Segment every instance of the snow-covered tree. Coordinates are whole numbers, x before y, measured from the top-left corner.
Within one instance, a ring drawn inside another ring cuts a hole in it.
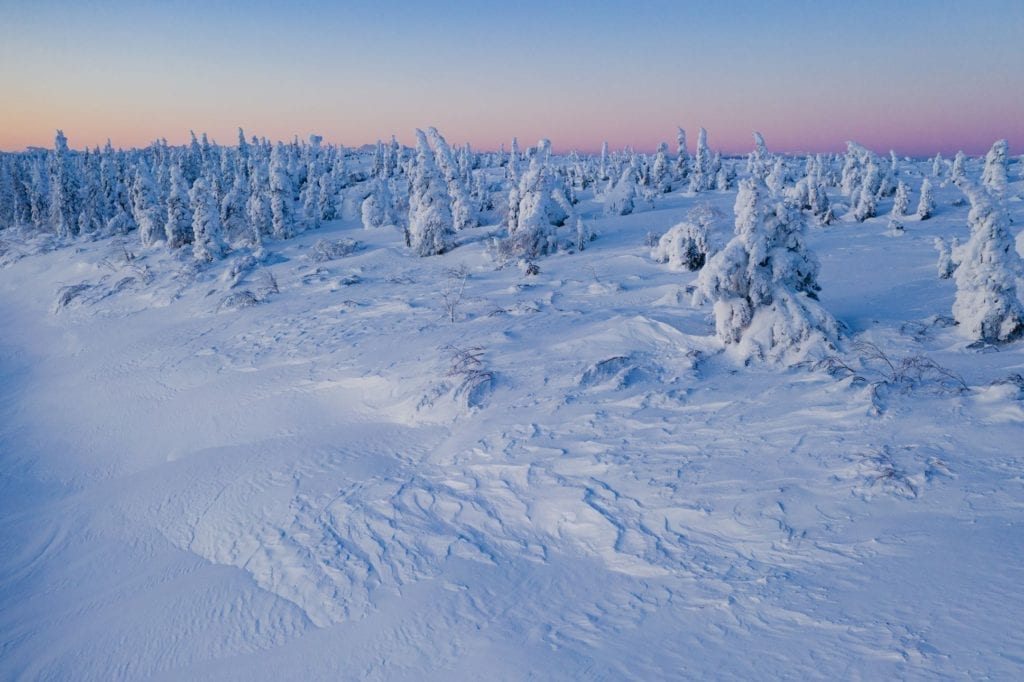
[[[192,220],[188,190],[183,172],[181,161],[173,163],[170,167],[170,189],[166,203],[166,217],[164,229],[167,246],[172,249],[180,247],[191,242],[193,237]]]
[[[703,127],[699,129],[698,139],[690,180],[690,192],[706,191],[712,187],[715,179],[715,170],[713,166],[712,154],[707,144],[707,131]]]
[[[971,338],[988,343],[999,343],[1013,340],[1024,334],[1024,306],[1017,295],[1017,281],[1024,273],[1021,258],[1016,252],[1009,228],[1009,218],[999,199],[982,187],[967,178],[959,177],[956,184],[967,196],[971,204],[968,220],[971,233],[967,242],[952,249],[951,258],[956,267],[953,276],[957,290],[952,312],[955,320]]]
[[[916,212],[917,217],[921,220],[925,220],[931,217],[934,213],[935,205],[932,188],[930,180],[926,177],[922,181],[920,189],[920,196]]]
[[[774,194],[778,194],[782,193],[788,179],[788,174],[783,159],[780,157],[775,159],[774,163],[772,164],[770,172],[763,178],[759,175],[753,175],[759,179],[763,179],[769,190]],[[755,163],[755,167],[760,171],[762,168]],[[763,146],[763,139],[761,143]]]
[[[205,177],[199,177],[193,184],[189,192],[190,204],[192,212],[193,248],[193,255],[196,260],[207,262],[222,258],[224,250],[219,207],[209,182]]]
[[[256,248],[261,248],[263,236],[272,234],[272,214],[270,204],[270,199],[267,193],[269,186],[269,177],[267,168],[264,160],[250,158],[249,167],[249,194],[246,200],[246,215],[248,222],[250,239]]]
[[[654,261],[667,264],[674,269],[688,271],[695,271],[701,269],[706,263],[710,250],[706,227],[689,221],[685,221],[675,225],[660,237],[657,245],[652,249],[651,256]]]
[[[881,172],[874,160],[869,160],[863,179],[860,192],[853,210],[854,219],[861,222],[876,215],[877,211],[877,200],[881,179]]]
[[[677,127],[677,154],[674,167],[675,178],[681,183],[688,179],[689,171],[689,156],[687,146],[686,131],[681,127]]]
[[[513,137],[506,167],[506,178],[513,184],[518,183],[520,170],[519,165],[521,156],[517,137]]]
[[[299,194],[303,225],[310,229],[315,229],[319,227],[323,218],[320,205],[320,180],[327,171],[323,164],[322,135],[309,135],[309,144],[304,147],[305,165],[305,179]],[[378,140],[378,147],[383,155],[383,146]],[[380,172],[383,173],[383,160]]]
[[[906,215],[909,207],[909,187],[903,180],[899,180],[896,188],[891,215],[899,217]]]
[[[747,170],[750,175],[762,181],[766,181],[769,175],[781,160],[774,157],[768,150],[764,139],[761,133],[755,131],[753,134],[755,145],[753,152],[749,155],[748,160]],[[772,191],[777,192],[781,190],[776,189]]]
[[[1007,140],[1003,139],[995,142],[986,156],[982,179],[982,183],[989,191],[1001,195],[1005,193],[1008,185],[1008,158],[1009,152]]]
[[[564,223],[572,213],[571,207],[552,176],[544,155],[538,154],[532,157],[528,169],[523,173],[518,186],[510,190],[507,246],[513,254],[526,258],[534,258],[554,251],[557,247],[555,227]]]
[[[443,179],[438,169],[425,133],[419,128],[416,132],[417,138],[417,155],[410,190],[408,226],[405,231],[406,243],[416,253],[421,256],[437,255],[446,252],[452,247],[454,231],[449,199]]]
[[[652,189],[659,193],[665,193],[670,192],[672,188],[668,156],[668,145],[664,142],[660,144],[650,171],[649,183]]]
[[[937,268],[937,272],[940,279],[951,279],[956,268],[956,264],[953,260],[952,253],[957,250],[960,245],[959,239],[954,237],[951,245],[947,245],[943,238],[935,237],[933,244],[938,253]]]
[[[966,178],[966,167],[967,157],[962,151],[958,151],[954,158],[954,160],[951,168],[950,177],[954,183],[958,182],[961,179]]]
[[[244,174],[240,173],[234,176],[231,186],[221,199],[220,206],[220,217],[225,236],[229,240],[233,240],[243,236],[248,237],[250,229],[247,217],[247,201],[249,197],[249,190]]]
[[[636,166],[631,164],[624,169],[618,180],[605,197],[605,212],[609,215],[628,215],[634,211],[637,199],[637,183],[636,178],[637,170]]]
[[[51,223],[58,236],[68,237],[78,234],[81,205],[79,194],[81,182],[65,136],[62,131],[58,130],[55,137],[55,148],[51,158],[49,187],[52,191],[49,202]]]
[[[284,145],[278,142],[274,147],[271,155],[269,173],[270,203],[272,222],[272,235],[278,239],[284,239],[292,236],[295,222],[294,211],[294,181],[289,169],[288,154]]]
[[[166,238],[166,234],[163,228],[164,223],[157,203],[155,182],[147,164],[141,162],[136,168],[136,173],[131,195],[133,216],[139,228],[139,237],[142,244],[148,246]]]
[[[754,178],[741,181],[735,207],[735,235],[725,248],[711,257],[698,276],[695,294],[697,301],[713,301],[717,336],[728,347],[733,347],[743,360],[785,361],[802,359],[811,353],[829,347],[838,338],[838,324],[817,302],[818,262],[805,244],[805,224],[799,212],[781,200],[766,201],[767,188]]]
[[[451,210],[454,229],[460,230],[477,225],[477,218],[474,212],[467,189],[464,185],[459,166],[450,147],[443,137],[436,128],[430,127],[427,132],[428,138],[432,146],[437,164],[445,181],[451,202]]]
[[[393,200],[386,180],[379,178],[371,181],[370,193],[363,200],[361,204],[361,220],[364,228],[369,229],[394,224],[395,220],[393,213]]]
[[[941,153],[937,153],[932,162],[932,175],[937,178],[941,177],[943,170],[944,166],[944,162]]]

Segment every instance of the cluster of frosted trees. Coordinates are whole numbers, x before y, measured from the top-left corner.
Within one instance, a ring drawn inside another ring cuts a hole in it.
[[[817,265],[803,238],[809,221],[824,226],[840,219],[859,222],[877,216],[882,199],[892,198],[890,217],[911,215],[911,180],[919,175],[892,153],[884,158],[851,141],[844,155],[785,156],[770,152],[762,135],[754,133],[754,149],[745,159],[726,158],[711,149],[703,127],[691,154],[684,129],[678,129],[674,155],[664,142],[653,155],[603,149],[598,156],[555,156],[547,139],[523,151],[515,139],[507,152],[476,153],[467,145],[453,148],[435,128],[417,132],[412,150],[394,140],[361,151],[325,144],[315,135],[305,142],[273,143],[239,134],[237,145],[214,145],[204,136],[178,148],[159,141],[144,149],[72,151],[59,130],[52,150],[32,149],[22,154],[0,154],[0,227],[51,234],[61,239],[134,234],[143,246],[182,250],[199,261],[214,261],[239,248],[262,252],[265,239],[284,239],[337,218],[358,216],[367,229],[394,225],[403,231],[407,247],[422,257],[445,253],[458,245],[460,232],[481,225],[504,225],[504,237],[495,242],[500,256],[529,261],[558,250],[584,250],[593,236],[576,207],[586,192],[610,215],[624,215],[652,207],[668,193],[726,191],[738,186],[734,238],[715,254],[708,233],[714,220],[698,214],[662,236],[651,255],[682,270],[699,270],[695,298],[713,303],[719,337],[748,357],[782,358],[835,342],[837,323],[817,303]],[[976,338],[990,343],[1010,340],[1024,333],[1024,309],[1016,292],[1021,270],[1003,203],[1008,186],[1008,145],[1002,139],[988,152],[979,179],[961,152],[949,163],[937,155],[917,191],[916,217],[927,220],[936,211],[932,183],[957,185],[971,202],[969,242],[938,243],[940,275],[956,280],[958,291],[953,317]]]
[[[0,227],[19,227],[66,238],[135,233],[144,247],[162,243],[172,250],[188,247],[199,261],[219,258],[229,246],[243,244],[259,249],[265,237],[285,238],[336,217],[342,190],[354,179],[345,167],[346,157],[343,148],[323,146],[319,137],[312,136],[307,143],[272,144],[263,139],[247,141],[240,131],[237,146],[212,145],[205,136],[182,147],[172,147],[161,141],[142,150],[114,150],[109,143],[102,149],[71,152],[63,134],[58,130],[53,150],[37,150],[0,156]]]

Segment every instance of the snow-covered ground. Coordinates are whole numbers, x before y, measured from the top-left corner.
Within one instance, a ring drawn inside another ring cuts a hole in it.
[[[353,216],[269,247],[266,264],[232,278],[233,259],[197,266],[188,254],[141,248],[130,238],[83,241],[55,250],[7,236],[0,287],[0,679],[522,679],[807,678],[880,679],[952,677],[1019,679],[1024,671],[1024,342],[978,349],[949,321],[955,285],[936,276],[934,238],[967,237],[967,207],[950,205],[962,194],[951,185],[936,189],[937,214],[927,222],[904,218],[905,234],[890,233],[887,216],[809,229],[809,244],[821,260],[821,304],[847,327],[841,353],[863,380],[812,366],[740,366],[721,353],[709,308],[690,304],[694,275],[653,262],[645,235],[663,232],[707,200],[723,211],[710,236],[719,247],[731,236],[734,193],[669,194],[651,210],[610,219],[586,196],[582,214],[599,236],[585,251],[541,258],[539,275],[497,265],[486,244],[498,226],[463,230],[453,251],[427,259],[413,256],[394,227],[364,230]],[[875,350],[943,368],[903,375],[869,354]],[[1024,220],[1024,203],[1010,201],[1014,232]]]

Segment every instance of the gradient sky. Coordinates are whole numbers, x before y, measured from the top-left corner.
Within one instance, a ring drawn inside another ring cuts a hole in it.
[[[526,145],[548,136],[557,150],[631,146],[646,152],[665,139],[674,147],[675,125],[688,129],[692,147],[698,126],[707,127],[712,148],[741,153],[752,148],[751,130],[761,130],[772,150],[835,151],[851,138],[876,150],[918,155],[986,150],[996,138],[1008,138],[1012,153],[1024,153],[1024,0],[848,0],[637,1],[452,0],[436,4],[417,0],[246,2],[0,0],[0,150],[52,145],[55,128],[63,128],[73,148],[101,144],[109,137],[117,147],[142,146],[161,136],[173,144],[186,142],[190,128],[231,144],[240,125],[248,133],[280,140],[320,132],[328,141],[357,145],[394,135],[411,144],[414,128],[436,125],[450,140],[495,149],[515,135]]]

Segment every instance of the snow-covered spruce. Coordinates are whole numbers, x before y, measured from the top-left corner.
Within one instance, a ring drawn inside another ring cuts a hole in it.
[[[957,179],[957,185],[967,196],[971,204],[968,221],[971,232],[968,242],[951,248],[951,258],[955,268],[953,275],[957,290],[952,312],[954,318],[968,336],[975,340],[987,343],[999,343],[1013,340],[1024,334],[1024,306],[1017,294],[1017,281],[1024,273],[1021,257],[1015,252],[1014,241],[1009,230],[1009,218],[999,200],[978,184],[962,176]]]
[[[950,172],[950,179],[955,183],[964,178],[966,178],[966,166],[967,158],[963,151],[958,151],[954,158]]]
[[[870,160],[867,165],[859,193],[856,199],[856,203],[853,209],[853,217],[856,221],[861,222],[876,215],[877,211],[877,199],[881,185],[881,172],[874,160]]]
[[[200,177],[194,182],[189,194],[192,213],[192,223],[193,237],[192,242],[194,259],[201,261],[212,261],[223,257],[224,246],[222,240],[222,228],[216,199],[205,177]]]
[[[676,179],[682,184],[688,180],[690,163],[687,147],[686,131],[681,127],[677,127],[677,154],[673,169]]]
[[[690,180],[689,191],[694,192],[699,192],[711,189],[714,183],[716,170],[713,166],[712,154],[707,144],[707,131],[703,127],[699,129],[697,145],[690,174]]]
[[[933,215],[935,208],[935,204],[933,196],[933,192],[930,180],[927,177],[922,180],[920,191],[920,196],[916,212],[917,217],[921,220],[925,220],[929,218]]]
[[[764,138],[761,133],[755,131],[753,134],[755,145],[754,149],[748,157],[747,166],[747,170],[748,174],[760,180],[765,181],[775,164],[775,158],[767,148]]]
[[[755,179],[747,179],[741,182],[735,206],[735,235],[723,250],[713,255],[698,276],[694,297],[696,302],[713,302],[717,337],[743,361],[794,362],[832,347],[838,337],[838,326],[833,317],[818,304],[816,294],[819,289],[817,282],[818,262],[804,242],[805,223],[799,211],[780,200],[768,199],[765,186]]]
[[[295,192],[293,179],[289,167],[287,148],[279,141],[274,147],[270,159],[269,177],[270,195],[270,204],[272,223],[272,233],[275,238],[280,239],[288,238],[294,234],[295,218],[294,196]]]
[[[62,131],[58,130],[56,135],[54,153],[50,161],[50,211],[50,222],[58,236],[70,237],[78,233],[78,221],[80,210],[79,191],[80,179],[69,150],[67,140]]]
[[[667,263],[671,268],[686,271],[695,271],[700,269],[705,265],[710,251],[706,227],[689,221],[676,224],[661,236],[656,246],[652,249],[651,258],[660,263]]]
[[[395,223],[394,210],[394,201],[387,181],[381,178],[375,178],[370,183],[370,191],[361,203],[360,208],[361,221],[365,229],[371,229]]]
[[[1007,140],[1002,139],[995,142],[986,156],[982,177],[982,184],[991,192],[1001,195],[1006,192],[1008,184],[1008,158],[1009,152]]]
[[[936,265],[937,273],[940,279],[951,279],[957,267],[952,258],[952,252],[956,250],[960,244],[958,238],[954,237],[951,244],[947,244],[943,239],[936,237],[933,242],[934,247],[938,253],[938,257]]]
[[[909,207],[909,187],[903,180],[899,180],[896,189],[891,212],[891,216],[901,217],[906,215]]]
[[[422,130],[417,129],[417,154],[411,180],[408,223],[405,232],[406,243],[418,256],[428,256],[441,254],[451,249],[453,242],[453,224],[448,193],[425,134]]]
[[[192,241],[192,235],[191,217],[189,205],[188,189],[184,175],[182,164],[180,162],[171,164],[170,175],[170,190],[166,202],[166,218],[164,228],[166,241],[169,248],[178,248]]]
[[[533,258],[553,252],[558,246],[555,228],[564,224],[572,213],[572,208],[552,175],[546,159],[548,155],[539,153],[532,156],[528,169],[523,173],[517,186],[510,188],[508,223],[508,235],[504,245],[509,255],[522,258]],[[545,146],[542,140],[541,149]]]
[[[605,197],[605,213],[612,216],[628,215],[634,212],[637,200],[637,184],[636,180],[637,168],[634,161],[624,169],[615,184]]]
[[[430,127],[427,131],[427,136],[434,152],[436,162],[444,179],[451,202],[451,211],[454,230],[460,230],[478,225],[478,221],[469,198],[468,190],[461,175],[459,166],[449,145],[436,128]]]
[[[649,180],[651,188],[658,193],[666,193],[670,192],[672,188],[671,179],[671,170],[669,166],[668,155],[668,145],[664,142],[660,144],[651,167]]]

